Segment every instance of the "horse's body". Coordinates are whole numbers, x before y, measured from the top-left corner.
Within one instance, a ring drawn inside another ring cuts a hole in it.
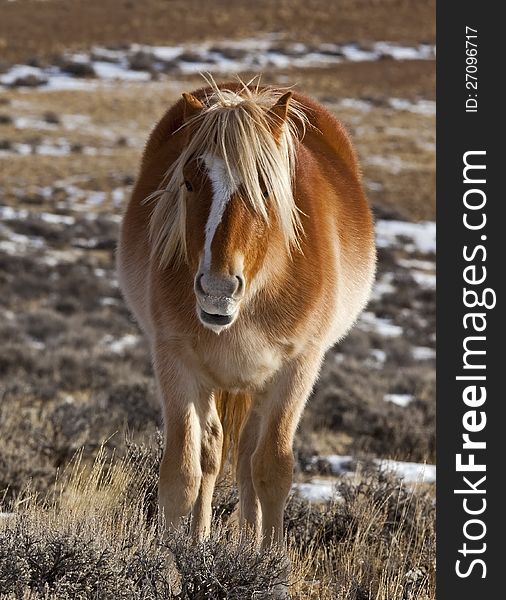
[[[237,83],[187,94],[169,109],[153,131],[146,147],[138,180],[124,218],[118,254],[119,283],[130,306],[150,342],[157,381],[164,411],[165,447],[160,470],[159,503],[167,524],[177,525],[180,517],[192,511],[194,533],[205,537],[210,527],[212,494],[221,463],[224,436],[232,423],[238,438],[237,476],[240,495],[240,521],[265,540],[282,541],[282,511],[292,483],[292,442],[302,409],[317,377],[325,351],[346,333],[367,301],[373,278],[375,258],[372,218],[362,187],[357,160],[349,139],[340,123],[318,103],[298,94],[282,94],[275,90],[249,90]],[[248,134],[259,137],[249,148]]]

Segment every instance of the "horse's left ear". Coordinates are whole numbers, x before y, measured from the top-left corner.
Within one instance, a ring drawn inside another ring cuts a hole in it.
[[[183,114],[185,122],[189,120],[201,112],[205,108],[202,102],[192,94],[184,92],[182,96],[184,100],[184,112]]]
[[[293,94],[292,91],[288,91],[288,92],[281,96],[273,107],[269,111],[270,119],[275,128],[281,128],[286,119],[288,114],[289,104]]]

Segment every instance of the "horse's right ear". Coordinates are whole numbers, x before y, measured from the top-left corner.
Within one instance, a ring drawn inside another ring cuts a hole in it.
[[[289,109],[289,104],[293,94],[292,91],[289,91],[281,96],[273,107],[268,112],[268,119],[270,123],[272,132],[275,137],[279,139],[282,128],[287,118]]]
[[[185,122],[191,119],[200,113],[204,108],[203,103],[197,98],[193,95],[185,92],[182,96],[184,100],[184,104],[183,117]]]

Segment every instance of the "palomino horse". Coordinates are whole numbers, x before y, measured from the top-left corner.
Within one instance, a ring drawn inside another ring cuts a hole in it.
[[[283,542],[283,510],[291,487],[294,463],[292,445],[299,418],[319,372],[324,353],[347,332],[368,300],[375,270],[375,253],[372,218],[362,186],[357,156],[341,123],[318,103],[302,95],[270,88],[233,83],[184,94],[165,114],[151,134],[144,153],[137,183],[123,220],[117,258],[120,282],[125,298],[150,342],[155,373],[164,412],[165,441],[159,480],[159,505],[163,523],[176,528],[182,516],[192,513],[192,531],[197,538],[204,538],[210,530],[212,495],[229,436],[236,437],[236,475],[240,494],[239,519],[264,544]]]

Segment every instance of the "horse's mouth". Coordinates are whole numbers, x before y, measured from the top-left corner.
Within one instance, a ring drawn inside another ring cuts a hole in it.
[[[234,319],[234,315],[229,315],[215,314],[209,313],[200,308],[200,317],[203,323],[210,325],[223,327],[231,324]]]

